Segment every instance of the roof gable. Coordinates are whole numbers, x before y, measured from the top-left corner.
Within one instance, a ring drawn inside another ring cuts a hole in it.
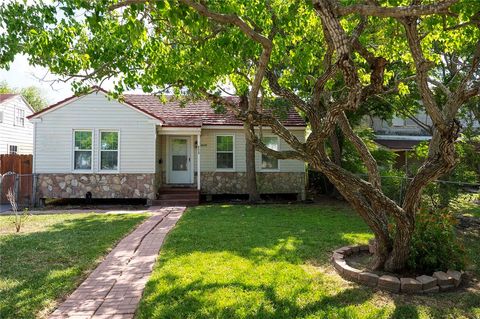
[[[71,96],[37,112],[27,117],[29,120],[34,119],[42,116],[51,112],[53,112],[78,100],[82,98],[91,94],[97,94],[99,93],[104,95],[107,100],[108,98],[108,92],[100,88],[95,88],[91,91],[83,95],[75,95]],[[150,113],[136,106],[124,101],[114,100],[122,105],[130,108],[152,119],[159,121],[163,123],[161,119]]]
[[[32,113],[35,113],[35,111],[25,98],[24,99],[23,95],[15,93],[7,93],[5,94],[0,94],[0,104],[4,104],[3,103],[11,100],[17,98],[19,98]]]
[[[0,94],[0,104],[10,99],[19,95],[20,94],[10,93],[6,93],[4,94]]]

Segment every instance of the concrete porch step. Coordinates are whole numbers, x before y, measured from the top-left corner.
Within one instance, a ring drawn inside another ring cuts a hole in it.
[[[198,189],[197,189],[193,187],[162,187],[164,188],[160,188],[158,191],[159,194],[170,194],[189,193],[199,193]]]
[[[199,204],[199,200],[197,199],[158,199],[152,201],[152,206],[185,206],[190,207],[195,206]]]
[[[153,201],[152,205],[167,206],[195,206],[199,204],[200,200],[200,192],[196,188],[188,187],[163,187],[165,188],[160,188],[157,195],[157,199]]]
[[[196,199],[198,200],[200,196],[198,192],[197,193],[191,192],[187,192],[189,193],[159,193],[157,197],[157,199],[165,200],[172,199]]]

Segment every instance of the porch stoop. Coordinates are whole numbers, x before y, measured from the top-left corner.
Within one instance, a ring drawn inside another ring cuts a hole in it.
[[[160,188],[157,195],[157,199],[152,201],[152,206],[195,206],[199,204],[200,198],[200,191],[194,188],[187,188],[183,187],[181,188],[170,187],[168,188]]]

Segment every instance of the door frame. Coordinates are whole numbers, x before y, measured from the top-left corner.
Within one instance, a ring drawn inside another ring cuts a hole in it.
[[[167,164],[166,171],[166,183],[169,184],[176,185],[189,184],[193,184],[194,180],[194,158],[191,156],[194,152],[192,140],[192,137],[187,135],[173,135],[171,136],[167,136],[166,155]],[[171,150],[171,141],[177,138],[187,139],[187,153],[189,158],[188,167],[190,180],[186,183],[174,183],[170,181],[172,171]]]

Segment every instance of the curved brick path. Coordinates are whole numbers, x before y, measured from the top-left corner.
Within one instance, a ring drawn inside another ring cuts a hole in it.
[[[133,318],[137,306],[141,298],[146,283],[152,271],[157,256],[166,235],[174,226],[184,211],[184,207],[153,207],[149,210],[155,214],[126,237],[109,253],[105,259],[73,293],[51,314],[50,319],[68,318],[73,319],[87,319],[91,318],[106,319],[118,319]]]

